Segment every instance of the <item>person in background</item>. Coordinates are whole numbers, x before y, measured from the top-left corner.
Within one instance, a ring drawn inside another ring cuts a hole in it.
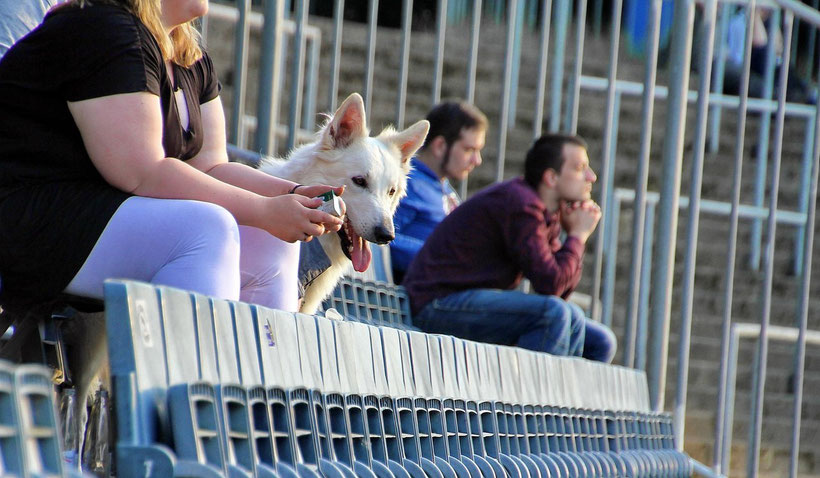
[[[186,289],[224,299],[245,301],[291,311],[297,310],[298,242],[341,229],[341,219],[315,209],[322,201],[314,197],[333,189],[340,195],[344,189],[323,185],[301,186],[227,160],[224,113],[219,95],[221,87],[208,54],[201,48],[193,20],[207,13],[208,0],[71,0],[51,10],[40,25],[12,46],[0,61],[0,302],[5,306],[44,300],[64,293],[102,299],[104,280],[111,277],[134,279]]]
[[[752,46],[749,80],[749,96],[759,98],[763,97],[766,75],[766,67],[769,44],[773,42],[772,47],[775,55],[772,97],[777,98],[777,88],[784,44],[782,32],[779,25],[775,24],[772,7],[757,7],[753,13],[751,42]],[[743,70],[746,36],[746,10],[741,8],[730,17],[725,39],[726,49],[725,54],[724,93],[737,95],[740,91]],[[789,70],[786,95],[788,102],[815,104],[817,93],[801,79],[792,64]]]
[[[410,263],[434,229],[461,201],[449,182],[465,180],[470,172],[482,163],[481,152],[485,144],[485,136],[488,123],[485,115],[476,107],[466,102],[447,101],[438,104],[430,110],[426,118],[430,123],[430,130],[424,144],[412,160],[413,169],[408,179],[407,195],[401,202],[394,216],[395,238],[390,245],[391,258],[395,283],[400,283]]]
[[[426,332],[453,335],[470,340],[516,346],[558,355],[581,356],[592,360],[611,362],[616,350],[615,336],[608,328],[585,317],[579,306],[565,301],[580,281],[585,245],[601,217],[600,207],[591,199],[592,184],[598,179],[589,164],[586,144],[581,137],[548,133],[536,140],[526,156],[524,176],[499,183],[477,193],[447,216],[429,237],[411,264],[404,281],[410,301],[414,324]],[[530,280],[535,295],[514,290],[524,276]],[[564,241],[559,240],[562,230],[567,234]]]

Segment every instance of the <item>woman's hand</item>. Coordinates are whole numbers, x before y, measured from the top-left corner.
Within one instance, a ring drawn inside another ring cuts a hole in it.
[[[336,187],[320,184],[322,185],[298,185],[293,188],[293,193],[305,196],[305,197],[314,198],[332,190],[340,199],[342,214],[342,218],[344,218],[346,211],[346,205],[342,197],[346,187],[344,185]],[[324,224],[328,232],[336,232],[340,229],[341,225],[337,226],[330,224]]]
[[[315,208],[321,204],[321,199],[305,197],[299,194],[287,194],[271,198],[265,198],[265,213],[266,223],[262,227],[273,235],[287,242],[303,241],[308,242],[315,236],[319,236],[326,233],[338,231],[341,227],[343,220]]]

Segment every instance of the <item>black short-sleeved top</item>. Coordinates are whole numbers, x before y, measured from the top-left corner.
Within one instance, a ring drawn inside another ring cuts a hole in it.
[[[113,213],[129,195],[109,185],[94,168],[66,103],[131,92],[148,92],[160,96],[163,116],[163,144],[166,156],[187,160],[196,155],[202,147],[202,126],[200,105],[217,97],[220,88],[212,63],[207,55],[189,68],[174,66],[174,86],[168,74],[158,44],[148,29],[131,13],[117,6],[100,5],[84,7],[65,6],[47,15],[42,24],[12,47],[0,61],[0,302],[40,300],[61,292],[81,267]],[[188,130],[182,128],[173,91],[183,89],[189,114]]]

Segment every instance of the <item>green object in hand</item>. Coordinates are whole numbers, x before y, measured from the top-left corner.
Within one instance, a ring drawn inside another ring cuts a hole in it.
[[[318,198],[322,199],[322,203],[317,209],[328,213],[337,217],[342,217],[341,201],[332,189],[331,190],[321,195],[317,196]]]

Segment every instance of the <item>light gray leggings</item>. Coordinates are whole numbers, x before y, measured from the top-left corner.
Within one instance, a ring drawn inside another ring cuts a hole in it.
[[[289,244],[260,229],[238,225],[232,215],[222,207],[207,202],[131,197],[120,206],[107,225],[82,267],[64,291],[72,294],[99,298],[103,298],[103,281],[108,278],[127,278],[176,287],[230,300],[239,300],[288,311],[296,311],[298,307],[297,277],[300,243]]]

